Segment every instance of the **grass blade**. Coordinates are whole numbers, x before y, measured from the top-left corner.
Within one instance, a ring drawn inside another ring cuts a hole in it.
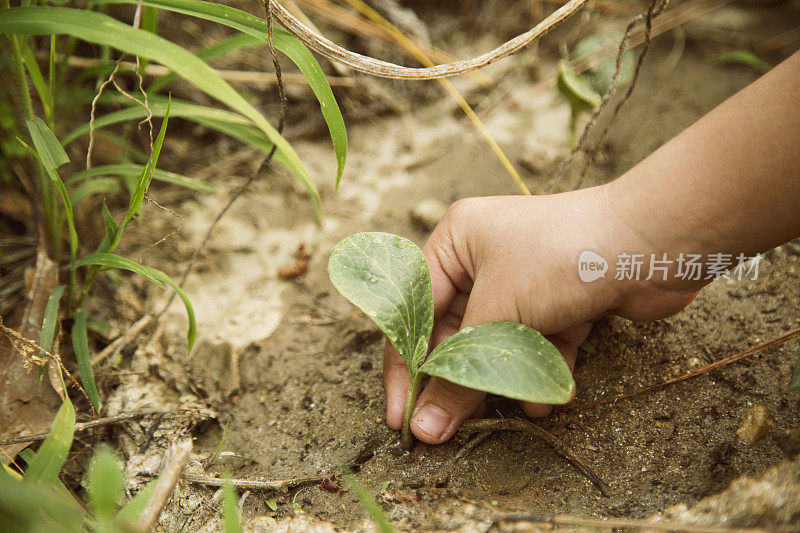
[[[243,530],[238,510],[238,504],[236,496],[236,492],[227,475],[223,487],[223,499],[222,508],[223,528],[225,533],[242,533]]]
[[[73,348],[79,368],[81,381],[94,410],[99,413],[102,405],[95,382],[88,349],[87,324],[87,313],[84,311],[76,311],[74,321],[71,333]]]
[[[137,29],[103,14],[77,9],[57,7],[30,7],[4,9],[0,22],[0,33],[17,34],[69,34],[89,42],[110,46],[131,54],[149,58],[170,68],[208,95],[222,102],[251,120],[277,147],[286,158],[290,169],[305,187],[317,217],[321,220],[321,202],[318,191],[297,154],[291,146],[263,116],[209,66],[189,51],[167,40],[143,30]]]
[[[130,526],[132,529],[137,526],[142,514],[148,503],[155,489],[158,479],[155,479],[148,484],[133,497],[120,511],[116,517],[116,521],[122,525]]]
[[[136,164],[114,164],[94,167],[88,170],[84,170],[75,174],[67,180],[67,184],[73,184],[89,178],[93,178],[103,176],[111,176],[138,177],[142,172],[145,166]],[[152,174],[152,179],[158,181],[175,185],[199,192],[206,192],[211,193],[218,192],[217,188],[206,184],[194,181],[183,175],[158,169],[153,169]]]
[[[64,164],[70,162],[62,146],[47,125],[38,117],[25,121],[36,151],[25,145],[39,160],[45,168],[47,173],[62,199],[64,206],[70,239],[71,287],[74,287],[74,266],[78,245],[78,237],[74,223],[73,207],[68,193],[62,181],[57,172],[57,168]],[[2,24],[2,19],[0,19],[0,27]]]
[[[170,108],[170,116],[183,118],[233,137],[267,154],[271,151],[273,144],[243,116],[229,111],[173,99]],[[136,105],[99,117],[95,122],[95,130],[124,121],[144,118],[147,112],[140,106]],[[167,99],[154,98],[149,102],[153,116],[165,116]],[[79,137],[89,133],[89,124],[87,123],[76,129],[65,137],[64,144],[67,145]],[[291,171],[291,164],[280,151],[276,151],[273,158],[277,163]]]
[[[50,294],[46,305],[40,339],[40,346],[47,351],[51,351],[53,344],[55,329],[58,322],[58,313],[60,300],[66,287],[63,285],[57,285]]]
[[[82,183],[73,189],[70,195],[71,202],[73,206],[78,206],[82,200],[93,195],[102,193],[113,194],[121,190],[119,180],[110,178],[100,178]]]
[[[84,257],[76,263],[76,267],[95,265],[108,268],[114,268],[127,270],[141,275],[158,286],[163,287],[165,283],[174,290],[183,303],[187,314],[189,325],[187,336],[188,350],[191,351],[196,335],[196,321],[193,309],[190,301],[185,293],[169,276],[157,269],[140,264],[123,257],[114,254],[113,253],[94,253]]]
[[[87,474],[86,485],[89,502],[95,516],[98,520],[107,522],[113,519],[124,490],[124,478],[114,453],[110,448],[102,445],[93,455]]]
[[[296,38],[288,32],[280,28],[274,28],[273,39],[276,49],[287,55],[297,66],[308,82],[320,104],[321,111],[328,127],[338,164],[336,183],[338,188],[345,164],[347,149],[347,137],[343,117],[323,71],[311,52]],[[225,5],[198,0],[144,0],[143,4],[216,22],[238,30],[259,40],[264,43],[268,42],[266,20]],[[139,0],[102,0],[102,3],[137,3]]]
[[[239,49],[263,45],[262,41],[246,34],[239,33],[217,42],[196,52],[197,57],[205,61],[220,57]],[[152,94],[176,80],[178,76],[173,72],[154,81],[148,89],[148,93]]]
[[[54,109],[52,96],[49,84],[45,81],[34,55],[32,49],[28,47],[23,61],[29,73],[35,89],[41,101],[45,116],[49,122],[52,122]]]
[[[26,484],[41,484],[49,486],[56,484],[60,472],[66,460],[73,438],[75,422],[75,412],[72,404],[67,398],[62,404],[56,416],[49,434],[38,450],[34,458],[29,464],[23,479]]]
[[[382,533],[394,533],[395,529],[386,516],[383,510],[364,486],[360,484],[353,474],[348,468],[342,466],[343,477],[349,488],[356,496],[377,528]]]
[[[15,531],[34,531],[37,524],[41,524],[42,516],[47,517],[50,522],[48,526],[57,524],[70,531],[80,531],[83,520],[83,513],[78,503],[59,490],[46,485],[33,486],[28,482],[21,481],[4,467],[0,471],[0,517],[3,521],[4,530]]]

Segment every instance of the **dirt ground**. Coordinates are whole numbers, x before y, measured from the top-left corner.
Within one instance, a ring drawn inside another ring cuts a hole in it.
[[[183,309],[177,306],[133,348],[99,372],[110,413],[148,406],[194,410],[191,417],[148,418],[105,434],[120,443],[128,459],[128,480],[132,490],[156,472],[165,444],[179,433],[196,436],[192,471],[244,479],[269,480],[335,475],[339,463],[356,466],[358,479],[374,493],[395,525],[410,530],[487,530],[495,517],[522,512],[534,515],[642,518],[718,493],[739,476],[757,477],[798,450],[791,436],[800,434],[800,395],[785,390],[799,352],[796,340],[690,380],[612,405],[580,407],[668,379],[800,327],[800,261],[787,249],[777,249],[762,263],[758,281],[716,281],[683,312],[669,319],[640,325],[613,318],[596,324],[590,337],[595,353],[581,353],[575,375],[579,393],[573,404],[538,422],[591,464],[612,489],[607,497],[571,464],[540,441],[511,432],[493,433],[467,456],[454,461],[465,437],[437,447],[419,446],[409,455],[398,452],[397,435],[386,427],[381,376],[382,339],[376,327],[334,291],[326,274],[327,255],[338,240],[356,231],[391,231],[423,244],[428,231],[411,221],[408,213],[423,200],[451,201],[470,196],[518,193],[512,180],[453,103],[432,83],[414,90],[389,83],[408,112],[369,117],[366,110],[347,112],[350,150],[342,186],[334,192],[335,161],[315,107],[299,88],[286,132],[320,187],[327,219],[317,228],[301,189],[286,174],[272,173],[256,182],[222,221],[186,287],[198,315],[198,343],[190,358],[185,352]],[[732,46],[713,37],[722,31],[758,42],[800,24],[797,2],[776,4],[733,3],[655,40],[634,95],[618,119],[586,184],[601,183],[615,178],[730,95],[754,80],[757,74],[747,67],[718,65],[708,58]],[[540,191],[567,150],[569,108],[551,85],[559,43],[576,24],[549,37],[540,47],[540,62],[534,67],[531,52],[496,63],[487,70],[495,85],[483,90],[469,79],[457,81],[531,188]],[[156,190],[153,196],[184,218],[180,234],[153,248],[141,249],[175,225],[175,219],[148,205],[138,231],[126,244],[130,256],[147,253],[148,263],[176,275],[217,211],[259,158],[249,150],[189,131],[166,143],[174,166],[223,188],[224,193],[192,197]],[[370,528],[356,497],[312,484],[287,491],[251,491],[241,504],[246,524],[256,529],[295,523],[295,529]],[[169,530],[214,528],[219,506],[218,488],[182,482],[160,525]],[[136,280],[120,297],[124,305],[104,311],[119,318],[131,317],[160,298],[159,292]],[[766,407],[770,417],[766,437],[746,445],[735,433],[746,410],[754,406]],[[302,243],[312,256],[307,274],[289,282],[275,275]],[[620,31],[627,18],[595,15],[580,30]],[[506,35],[485,35],[459,52],[464,56],[487,49]],[[490,415],[523,416],[512,403],[493,398]],[[227,427],[221,455],[202,467],[217,447]]]

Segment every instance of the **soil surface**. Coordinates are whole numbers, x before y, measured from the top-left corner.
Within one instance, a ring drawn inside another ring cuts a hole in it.
[[[508,174],[456,107],[433,83],[397,97],[410,111],[348,122],[349,150],[345,176],[338,191],[333,190],[335,162],[328,138],[319,134],[318,112],[301,90],[285,131],[320,187],[326,218],[318,228],[300,187],[285,173],[271,173],[256,181],[222,220],[185,287],[198,313],[198,343],[190,358],[185,352],[183,309],[171,306],[157,333],[144,335],[135,352],[113,361],[105,381],[110,412],[149,405],[194,409],[188,420],[116,429],[116,439],[128,441],[129,479],[132,488],[156,471],[165,442],[180,433],[196,436],[192,470],[242,479],[270,480],[338,475],[337,463],[350,465],[397,526],[413,530],[488,529],[492,519],[509,513],[644,518],[678,504],[690,505],[722,490],[738,476],[757,477],[794,452],[790,437],[800,431],[800,394],[785,390],[799,351],[796,340],[689,380],[611,405],[585,406],[668,379],[800,327],[800,261],[789,249],[776,249],[762,262],[757,281],[720,280],[707,287],[686,310],[668,320],[637,324],[614,318],[597,323],[589,339],[595,353],[581,353],[575,375],[579,393],[574,403],[537,422],[587,461],[611,488],[607,497],[563,457],[538,440],[511,432],[492,433],[463,458],[454,459],[467,440],[463,435],[439,447],[418,446],[408,455],[397,450],[397,435],[386,427],[381,373],[383,340],[376,327],[332,289],[326,273],[327,255],[338,240],[356,231],[390,231],[423,243],[429,230],[410,220],[409,212],[426,199],[448,204],[462,197],[519,193]],[[759,42],[800,24],[796,3],[767,6],[736,2],[655,39],[633,97],[622,111],[587,179],[589,185],[614,179],[758,75],[751,68],[715,64],[709,57],[732,46],[713,37],[723,31]],[[530,52],[493,64],[486,72],[495,84],[484,90],[470,79],[457,81],[532,190],[540,192],[567,151],[569,110],[552,85],[558,44],[573,31],[620,31],[628,18],[594,15],[589,22],[564,28],[543,42],[535,68]],[[148,205],[141,226],[127,244],[130,254],[147,253],[148,263],[177,275],[213,217],[260,158],[250,150],[230,144],[197,149],[198,140],[189,134],[165,145],[186,175],[203,177],[225,191],[217,195],[175,196],[169,207],[184,218],[180,234],[142,252],[142,247],[175,226],[175,219]],[[251,490],[241,505],[247,524],[255,528],[294,523],[297,528],[370,528],[355,496],[313,484],[281,492]],[[217,488],[182,482],[161,523],[169,530],[215,528],[219,499]],[[745,412],[754,407],[767,409],[766,436],[748,444],[736,435]],[[161,295],[137,281],[118,316],[135,315],[135,302],[148,309]],[[295,262],[295,250],[302,244],[311,257],[307,273],[287,282],[276,275],[280,267]],[[523,417],[515,404],[496,398],[489,402],[490,416]],[[458,50],[465,56],[486,49],[506,36],[493,34]],[[219,457],[202,466],[218,447],[226,427]],[[568,189],[575,177],[571,170],[560,188]],[[153,192],[160,203],[171,194]],[[769,58],[777,63],[786,50]]]

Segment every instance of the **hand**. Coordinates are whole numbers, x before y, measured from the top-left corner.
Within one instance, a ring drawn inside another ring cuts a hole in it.
[[[580,346],[590,331],[593,322],[609,312],[635,319],[655,319],[677,312],[692,300],[694,293],[655,286],[618,282],[613,279],[613,261],[618,253],[650,250],[648,244],[616,218],[609,206],[608,187],[596,188],[545,197],[513,196],[466,199],[453,204],[433,232],[423,249],[431,275],[435,314],[430,350],[463,327],[503,320],[526,324],[543,333],[560,351],[572,370]],[[420,441],[437,445],[452,437],[465,418],[482,411],[485,394],[433,377],[420,395],[411,423],[411,430]],[[405,363],[387,341],[384,362],[384,381],[387,397],[387,423],[393,430],[401,427],[409,380]],[[611,268],[605,278],[585,284],[578,278],[578,257],[583,250],[591,250],[610,260]],[[552,406],[523,402],[521,406],[530,417],[547,416]]]

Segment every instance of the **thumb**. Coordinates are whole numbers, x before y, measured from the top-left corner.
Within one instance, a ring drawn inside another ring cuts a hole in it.
[[[424,443],[437,444],[450,440],[464,420],[473,414],[482,404],[486,393],[455,384],[433,376],[417,400],[417,406],[411,418],[410,427],[415,436]],[[501,310],[495,307],[496,299],[481,288],[481,283],[477,280],[470,296],[461,326],[477,325],[497,320],[515,319],[514,315],[505,317],[505,313],[497,314]]]

